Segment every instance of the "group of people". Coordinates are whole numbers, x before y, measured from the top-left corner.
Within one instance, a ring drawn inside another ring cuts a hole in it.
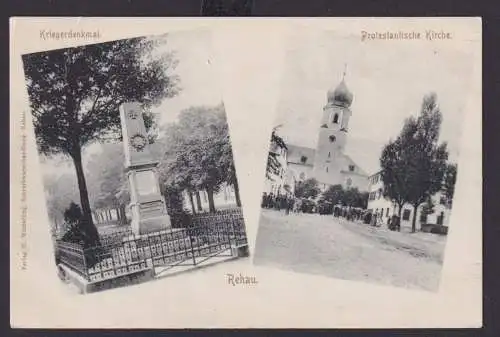
[[[280,211],[281,210],[285,210],[285,213],[288,214],[292,211],[296,211],[296,201],[294,197],[290,195],[286,194],[282,194],[274,195],[272,192],[268,194],[264,191],[261,204],[262,208],[273,209]]]
[[[276,194],[263,192],[261,207],[264,208],[277,210],[279,211],[284,210],[287,215],[291,212],[295,213],[306,212],[302,204],[307,201],[299,198],[296,198],[290,194]],[[354,207],[335,205],[333,208],[333,216],[344,218],[349,221],[358,221],[377,227],[384,225],[384,218],[382,213],[373,213],[369,210]],[[394,216],[386,218],[386,225],[392,230],[400,230],[400,222],[398,217],[394,215]],[[332,214],[332,208],[329,208],[326,212],[322,212],[320,207],[313,207],[310,213],[314,213],[319,210],[320,214]]]
[[[342,217],[349,221],[361,221],[365,224],[368,224],[377,227],[381,227],[384,223],[383,213],[373,213],[369,210],[362,209],[358,208],[353,208],[341,206],[334,206],[334,217]],[[390,230],[395,230],[400,231],[400,221],[398,216],[394,215],[391,217],[386,217],[386,224]]]

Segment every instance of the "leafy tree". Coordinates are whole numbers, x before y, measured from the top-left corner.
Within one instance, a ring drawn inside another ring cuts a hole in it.
[[[355,207],[358,207],[363,209],[367,209],[368,205],[369,192],[358,192],[357,196],[356,197]]]
[[[165,141],[167,146],[162,163],[161,178],[166,184],[171,184],[181,187],[189,192],[197,192],[203,190],[207,191],[210,212],[215,212],[214,194],[218,192],[225,182],[234,186],[239,205],[239,192],[226,119],[224,108],[222,104],[215,107],[192,107],[182,111],[177,122],[167,127],[165,131]]]
[[[77,243],[82,243],[85,245],[90,245],[90,241],[86,238],[87,232],[82,230],[81,226],[85,225],[82,212],[80,206],[73,202],[71,202],[68,208],[64,212],[64,218],[67,229],[65,233],[62,238],[63,241]]]
[[[359,200],[359,196],[360,192],[357,188],[349,188],[344,191],[343,196],[343,203],[345,206],[358,207]]]
[[[69,223],[75,223],[79,221],[82,217],[82,212],[80,206],[73,202],[71,202],[67,210],[65,210],[64,215],[64,220]]]
[[[321,196],[321,201],[325,201],[330,202],[334,205],[338,204],[343,202],[344,196],[344,190],[342,186],[343,185],[338,184],[337,185],[333,185],[328,187],[328,189],[323,192]]]
[[[123,102],[138,101],[146,108],[159,103],[162,99],[174,96],[177,92],[177,77],[170,74],[170,70],[176,66],[171,53],[152,53],[165,41],[164,36],[155,39],[142,37],[31,54],[23,56],[25,74],[35,130],[36,139],[39,151],[45,155],[64,154],[73,160],[77,178],[83,215],[85,219],[87,236],[91,240],[98,242],[98,231],[92,221],[90,203],[87,191],[87,186],[82,164],[82,148],[93,142],[121,138],[120,118],[118,108]]]
[[[430,197],[442,189],[442,184],[446,168],[446,162],[448,155],[446,143],[438,144],[440,127],[442,119],[441,113],[437,104],[437,98],[435,94],[431,94],[424,97],[420,113],[417,118],[411,117],[407,119],[401,133],[395,141],[388,144],[382,153],[381,162],[383,170],[382,179],[386,185],[387,193],[391,199],[397,201],[399,197],[413,206],[412,232],[416,231],[416,222],[417,208]]]
[[[166,203],[167,213],[169,214],[172,225],[172,227],[177,228],[187,227],[190,223],[188,214],[184,208],[184,200],[182,194],[182,189],[177,186],[167,185],[164,191]]]
[[[405,180],[406,178],[406,171],[405,162],[400,158],[401,148],[401,142],[397,140],[395,141],[390,141],[384,148],[381,155],[380,162],[381,168],[382,166],[381,178],[384,184],[383,196],[391,201],[398,206],[398,217],[401,218],[402,209],[407,200]]]
[[[452,207],[453,200],[457,175],[457,165],[452,163],[451,163],[447,165],[444,180],[443,190],[446,200],[448,208]]]
[[[312,178],[306,179],[308,180],[298,182],[295,188],[295,196],[299,198],[316,198],[320,193],[321,192],[316,179]]]
[[[112,207],[117,209],[119,213],[118,215],[121,220],[125,219],[125,205],[130,201],[129,188],[128,183],[124,168],[124,151],[122,143],[111,143],[107,144],[103,144],[100,152],[93,154],[90,158],[86,166],[88,187],[91,204],[95,209]]]
[[[223,173],[226,177],[225,181],[234,188],[237,207],[241,207],[241,203],[238,180],[237,178],[231,142],[229,132],[229,130],[224,107],[221,103],[216,109],[221,118],[221,122],[218,128],[219,132],[215,141],[217,151],[220,151],[219,155],[219,166]]]

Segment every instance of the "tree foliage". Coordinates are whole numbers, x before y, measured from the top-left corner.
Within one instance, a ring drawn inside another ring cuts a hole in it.
[[[97,242],[98,238],[97,230],[92,222],[90,205],[82,162],[82,148],[95,141],[103,141],[121,138],[121,126],[118,108],[123,102],[138,101],[146,108],[159,103],[162,99],[174,96],[178,92],[177,77],[171,74],[170,70],[176,66],[171,53],[156,53],[157,48],[166,41],[164,37],[152,39],[142,37],[91,45],[87,45],[32,54],[23,56],[25,75],[33,118],[36,140],[39,151],[46,155],[63,154],[70,157],[74,162],[79,189],[83,215],[88,225],[86,236]],[[146,118],[147,123],[151,128],[155,124],[150,118]]]
[[[444,179],[443,190],[444,195],[446,199],[448,209],[452,207],[456,181],[457,177],[457,165],[452,163],[451,163],[447,165]]]
[[[123,145],[119,143],[110,143],[108,144],[103,144],[100,152],[94,154],[90,157],[86,166],[89,195],[92,206],[96,209],[110,207],[118,207],[129,202],[130,198],[129,192],[129,188],[124,168],[124,152]]]
[[[303,181],[299,181],[296,185],[295,190],[295,196],[299,198],[315,198],[319,195],[321,191],[318,185],[318,184],[317,180],[313,178],[309,178],[309,179]]]
[[[207,190],[210,211],[215,213],[214,196],[225,183],[234,186],[238,201],[239,195],[233,156],[224,106],[220,105],[213,107],[202,106],[189,108],[182,111],[177,122],[168,126],[164,132],[165,137],[162,141],[167,145],[163,158],[160,171],[162,184],[177,186],[189,192]]]
[[[320,200],[332,203],[334,205],[340,204],[346,206],[356,207],[366,209],[368,201],[368,192],[361,192],[356,188],[344,189],[342,185],[338,184],[331,186],[321,194]]]
[[[442,115],[438,107],[436,95],[432,93],[424,97],[418,118],[411,117],[406,120],[403,128],[397,139],[389,143],[384,149],[380,160],[383,171],[382,176],[385,188],[385,195],[397,203],[401,201],[411,204],[414,208],[412,224],[412,231],[415,231],[417,207],[443,188],[442,185],[446,168],[446,163],[448,156],[447,146],[445,142],[439,144],[439,138]]]
[[[338,184],[337,185],[333,185],[328,187],[321,195],[320,201],[330,202],[334,205],[336,205],[340,203],[343,203],[344,197],[344,190],[342,186],[343,185]]]

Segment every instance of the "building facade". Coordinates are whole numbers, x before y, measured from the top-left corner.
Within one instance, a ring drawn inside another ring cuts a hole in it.
[[[342,185],[345,189],[356,188],[362,192],[368,191],[368,176],[345,152],[349,129],[349,122],[352,115],[351,106],[353,99],[353,95],[348,89],[343,79],[336,88],[327,92],[327,102],[323,109],[321,121],[318,129],[317,148],[311,148],[293,144],[287,144],[286,161],[283,185],[294,186],[297,182],[312,178],[317,180],[322,191],[333,185]]]
[[[294,193],[294,184],[288,180],[287,172],[288,168],[288,150],[287,145],[282,142],[281,138],[275,136],[274,132],[271,138],[271,142],[269,150],[269,155],[275,158],[277,162],[279,167],[277,172],[270,172],[266,173],[267,178],[265,182],[264,191],[268,194],[273,193],[274,195],[290,193]]]
[[[381,171],[369,176],[369,190],[368,209],[374,214],[381,215],[384,223],[388,223],[388,221],[394,214],[398,215],[398,206],[383,196],[384,186],[381,175]],[[434,225],[448,226],[451,213],[451,209],[447,205],[446,200],[440,191],[431,197],[434,206],[433,209],[433,213],[427,215],[424,220],[422,211],[426,204],[421,205],[417,208],[416,229],[420,230],[423,223],[425,224]],[[406,204],[402,206],[401,219],[401,227],[411,228],[412,224],[414,210],[412,205]]]

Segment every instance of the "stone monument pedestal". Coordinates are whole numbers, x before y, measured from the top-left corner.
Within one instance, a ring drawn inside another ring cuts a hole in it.
[[[130,196],[131,202],[129,206],[131,211],[132,218],[131,225],[133,233],[141,235],[160,231],[171,227],[170,217],[168,216],[165,201],[161,193],[158,176],[157,167],[159,163],[153,159],[150,152],[148,139],[140,105],[137,103],[125,103],[120,108],[122,127],[123,140],[125,153],[125,165],[130,188]]]

